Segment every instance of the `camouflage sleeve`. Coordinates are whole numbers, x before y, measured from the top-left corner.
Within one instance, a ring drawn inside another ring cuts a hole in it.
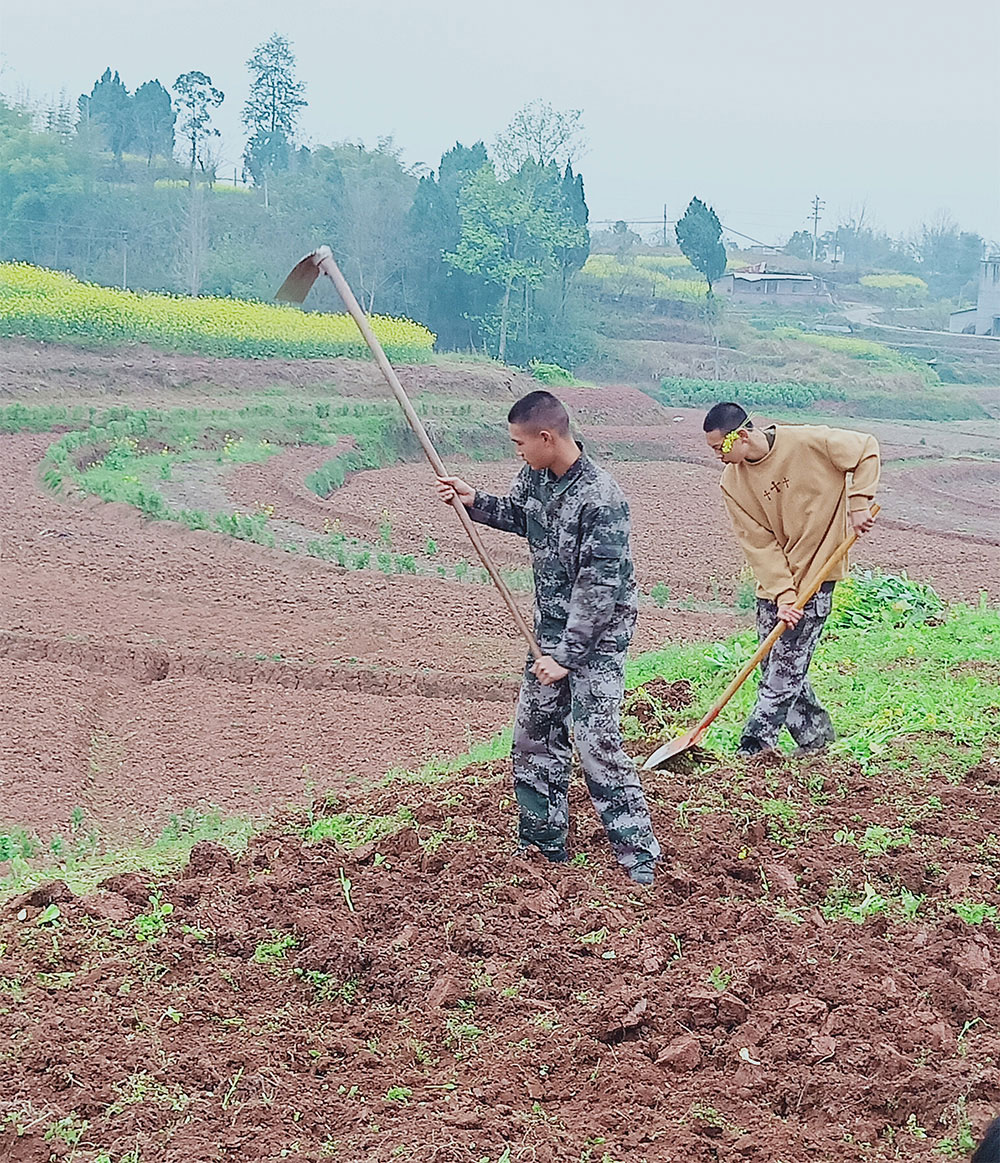
[[[526,536],[526,519],[524,505],[528,491],[526,470],[522,470],[512,484],[510,492],[507,496],[502,497],[476,491],[474,502],[468,511],[473,521],[487,525],[500,530]]]
[[[627,502],[622,499],[611,504],[586,506],[581,515],[581,532],[579,568],[570,596],[566,625],[559,642],[549,653],[562,666],[572,669],[587,660],[612,624],[626,566],[630,559],[629,538],[629,510]]]

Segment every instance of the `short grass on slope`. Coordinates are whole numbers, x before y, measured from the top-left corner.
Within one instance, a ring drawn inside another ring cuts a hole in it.
[[[986,604],[944,606],[929,587],[889,575],[862,573],[837,586],[834,611],[812,663],[809,676],[818,695],[830,711],[839,735],[833,750],[870,767],[882,763],[938,762],[947,757],[957,770],[979,762],[990,740],[997,740],[1000,727],[1000,612]],[[633,688],[654,678],[691,681],[696,700],[677,717],[678,730],[698,721],[757,646],[752,630],[708,647],[697,643],[644,654],[629,664],[628,685]],[[714,750],[733,751],[755,698],[756,680],[750,679],[712,726],[706,742]]]

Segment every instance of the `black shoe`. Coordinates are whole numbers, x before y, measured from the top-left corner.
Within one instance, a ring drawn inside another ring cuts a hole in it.
[[[777,747],[745,746],[741,745],[735,753],[735,757],[743,759],[759,757],[777,757],[781,756],[781,752]]]
[[[803,758],[816,757],[825,754],[828,750],[832,740],[826,740],[822,741],[818,741],[812,744],[796,747],[791,753],[792,757],[797,758]]]
[[[518,854],[522,856],[529,856],[535,851],[539,852],[551,863],[567,863],[569,859],[568,854],[565,848],[560,848],[554,849],[541,847],[536,844],[522,844],[518,848]]]
[[[628,871],[628,875],[630,880],[639,885],[646,886],[653,886],[655,875],[655,864],[651,861],[642,861],[632,866]]]

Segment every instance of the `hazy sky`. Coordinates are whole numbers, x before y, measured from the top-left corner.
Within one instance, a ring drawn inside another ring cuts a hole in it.
[[[238,115],[248,87],[245,62],[255,45],[276,31],[291,40],[309,103],[300,128],[308,144],[394,136],[408,161],[432,165],[456,141],[491,140],[519,106],[538,96],[560,108],[582,108],[589,146],[580,160],[593,220],[659,218],[665,201],[674,219],[694,193],[712,203],[727,226],[770,243],[806,226],[813,194],[827,201],[821,231],[866,204],[869,219],[897,234],[947,211],[959,224],[1000,242],[1000,2],[996,0],[846,0],[823,4],[784,0],[620,0],[615,4],[576,0],[369,0],[310,3],[268,0],[0,0],[0,93],[39,100],[67,92],[74,101],[109,64],[131,89],[153,77],[170,86],[178,74],[195,68],[209,73],[227,97],[215,120],[224,133],[224,156],[231,170],[243,147]]]

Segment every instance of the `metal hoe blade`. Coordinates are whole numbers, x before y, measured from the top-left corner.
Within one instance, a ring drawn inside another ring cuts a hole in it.
[[[292,270],[274,297],[278,301],[290,302],[299,304],[303,303],[320,273],[315,254],[311,254],[300,261]]]
[[[643,766],[643,770],[650,770],[654,769],[666,761],[688,750],[699,743],[705,733],[700,724],[682,735],[662,745],[648,757]]]

